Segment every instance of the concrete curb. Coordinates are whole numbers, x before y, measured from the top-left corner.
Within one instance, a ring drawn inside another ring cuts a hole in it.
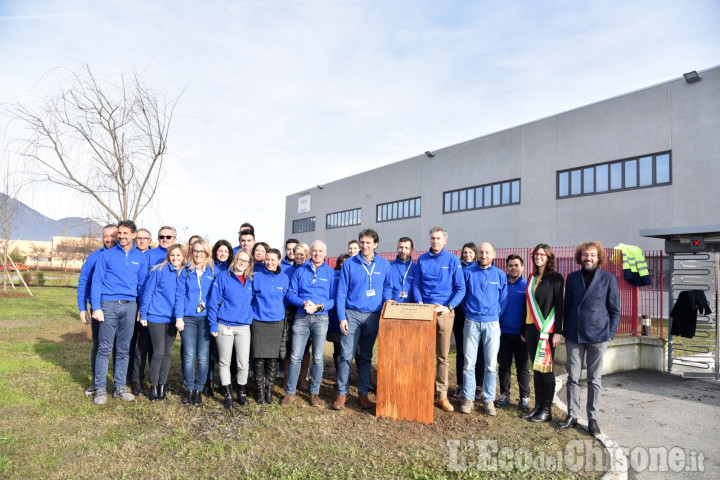
[[[614,439],[602,433],[593,437],[604,447],[611,462],[610,468],[603,477],[603,480],[628,480],[628,458],[624,453],[622,448]],[[556,377],[556,383],[555,394],[553,402],[556,407],[561,410],[567,415],[568,411],[567,406],[557,395],[567,380],[567,373]],[[577,423],[587,430],[588,426],[587,421],[579,417]]]

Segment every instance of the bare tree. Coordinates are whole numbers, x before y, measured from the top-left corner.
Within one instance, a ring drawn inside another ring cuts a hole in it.
[[[12,111],[13,115],[29,133],[22,141],[21,154],[34,161],[38,169],[33,172],[36,180],[48,181],[90,196],[100,207],[117,221],[128,219],[135,220],[153,200],[163,174],[163,165],[171,122],[179,97],[170,98],[156,91],[145,83],[138,72],[120,76],[117,82],[100,80],[86,64],[80,71],[68,71],[59,92],[39,105],[16,104]]]
[[[34,257],[36,265],[36,270],[39,270],[39,262],[40,258],[46,258],[49,254],[48,250],[44,246],[35,244],[36,243],[31,243],[30,248],[30,254]]]
[[[10,256],[12,248],[12,241],[15,228],[15,218],[18,207],[18,203],[15,197],[19,188],[19,184],[15,182],[13,172],[11,172],[9,163],[6,163],[2,173],[4,178],[1,187],[4,192],[0,192],[0,257],[3,265],[2,278],[2,292],[7,293],[8,282],[10,278],[8,266],[9,264],[8,257]]]

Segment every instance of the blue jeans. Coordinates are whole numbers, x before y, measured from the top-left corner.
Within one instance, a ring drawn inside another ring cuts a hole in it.
[[[466,318],[463,332],[465,356],[463,375],[463,394],[464,398],[474,399],[476,383],[475,378],[475,368],[478,352],[479,344],[482,343],[485,363],[485,371],[483,385],[483,402],[491,402],[495,400],[497,379],[497,358],[499,349],[501,333],[499,321],[489,322],[479,322]]]
[[[196,316],[194,317],[184,317],[184,328],[180,333],[182,344],[182,350],[181,354],[182,360],[182,368],[184,385],[188,391],[195,390],[202,391],[207,378],[209,363],[210,337],[209,326],[206,316]],[[197,370],[195,367],[195,362],[197,358]]]
[[[100,322],[100,326],[98,334],[99,344],[95,362],[95,385],[99,388],[106,389],[106,379],[108,371],[109,357],[113,350],[113,346],[115,343],[115,363],[113,372],[115,389],[125,387],[129,358],[129,344],[134,331],[137,311],[137,303],[133,301],[122,303],[114,301],[102,301],[101,306],[104,316],[104,321]]]
[[[371,362],[374,344],[378,334],[380,312],[362,312],[351,310],[345,310],[348,323],[348,334],[341,336],[341,351],[338,368],[338,394],[347,395],[349,391],[349,378],[351,365],[358,343],[360,347],[358,363],[359,376],[358,381],[358,394],[367,395],[370,385]]]
[[[295,394],[302,359],[308,339],[312,334],[312,352],[313,356],[311,388],[309,393],[318,394],[322,378],[324,363],[324,349],[329,321],[327,315],[310,315],[299,311],[296,315],[292,328],[292,345],[286,394]]]

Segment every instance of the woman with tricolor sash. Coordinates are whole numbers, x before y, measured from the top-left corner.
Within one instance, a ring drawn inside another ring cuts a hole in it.
[[[546,422],[552,419],[551,408],[555,390],[555,378],[553,370],[553,359],[555,347],[560,343],[563,323],[563,298],[564,278],[555,271],[555,261],[554,254],[550,246],[541,243],[534,248],[532,254],[533,265],[532,274],[527,283],[526,298],[527,315],[521,329],[522,338],[526,341],[530,358],[533,366],[535,399],[535,408],[521,417],[532,422]]]

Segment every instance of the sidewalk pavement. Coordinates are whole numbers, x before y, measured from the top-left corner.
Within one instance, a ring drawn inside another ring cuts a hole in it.
[[[685,378],[681,376],[648,371],[637,370],[602,376],[603,390],[600,415],[598,422],[604,437],[600,440],[613,440],[627,451],[627,479],[720,479],[720,382],[712,380]],[[587,385],[583,377],[581,388],[581,423],[587,423],[585,410]],[[564,378],[563,386],[556,395],[563,404],[567,402]],[[650,461],[652,454],[663,460],[656,467]],[[670,465],[683,470],[678,472],[668,470]],[[685,466],[672,458],[686,461]]]

